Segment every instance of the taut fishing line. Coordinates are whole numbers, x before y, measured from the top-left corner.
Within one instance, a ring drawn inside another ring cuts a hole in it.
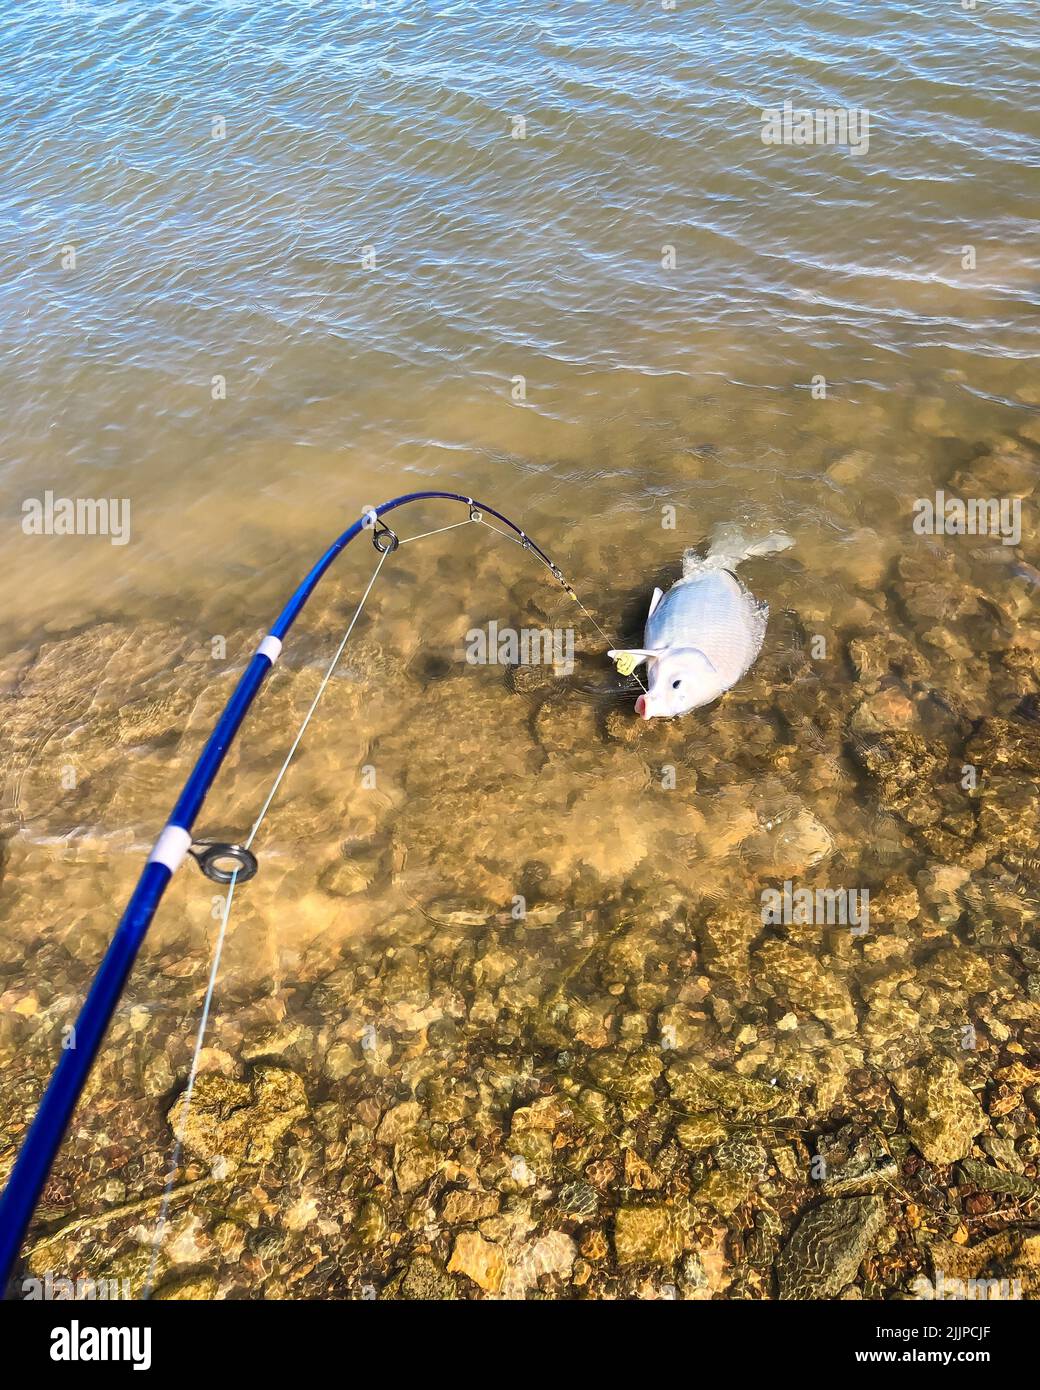
[[[99,968],[74,1027],[75,1046],[63,1051],[15,1162],[0,1201],[0,1290],[6,1290],[27,1228],[141,944],[172,875],[190,853],[208,877],[227,886],[186,1085],[174,1129],[174,1142],[154,1234],[144,1297],[151,1293],[184,1143],[184,1137],[212,1005],[236,887],[258,871],[253,844],[388,556],[402,545],[476,523],[530,551],[544,565],[609,646],[608,637],[556,565],[536,543],[502,513],[461,494],[427,491],[404,495],[370,509],[331,545],[298,587],[249,662],[196,763],[168,821],[159,836]],[[362,531],[369,532],[380,558],[244,844],[218,844],[196,841],[191,830],[228,750],[271,667],[279,658],[285,636],[335,558]],[[380,518],[402,505],[425,500],[449,500],[468,506],[466,520],[400,539]],[[507,529],[492,524],[486,517],[491,515]]]

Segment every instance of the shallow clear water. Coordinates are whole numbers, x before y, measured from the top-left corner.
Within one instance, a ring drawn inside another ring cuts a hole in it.
[[[938,13],[928,5],[767,5],[738,2],[667,13],[646,5],[377,7],[221,5],[215,6],[21,5],[5,33],[3,63],[5,497],[10,518],[46,484],[59,495],[132,497],[135,544],[114,556],[101,544],[46,548],[12,539],[7,574],[42,567],[31,594],[14,582],[14,614],[70,624],[102,611],[194,611],[219,587],[222,612],[265,614],[340,518],[421,478],[494,494],[558,543],[575,527],[628,529],[642,515],[636,545],[660,545],[652,515],[661,494],[681,505],[690,535],[750,508],[831,538],[858,520],[876,525],[890,487],[928,490],[936,434],[973,439],[1016,428],[1036,401],[1026,374],[1037,345],[1035,212],[1037,119],[1028,79],[1036,23],[1025,4]],[[868,151],[763,146],[760,112],[784,103],[870,110]],[[850,497],[820,496],[817,480],[830,451],[854,443],[874,450],[870,481]],[[812,401],[807,384],[819,372],[831,382],[829,402]],[[527,377],[527,405],[511,402],[513,376]],[[210,400],[213,376],[226,377],[228,400]],[[961,270],[963,245],[976,246],[977,270]],[[76,270],[62,270],[61,247],[76,247]],[[662,247],[675,247],[676,269],[662,270]],[[527,121],[526,140],[511,139],[514,116]],[[362,269],[363,247],[375,247],[376,269]]]
[[[424,486],[478,495],[520,521],[560,563],[604,632],[637,641],[647,595],[719,521],[790,531],[795,550],[748,566],[747,582],[773,609],[762,662],[723,703],[676,726],[637,726],[599,635],[524,554],[472,527],[394,555],[258,843],[264,868],[237,903],[207,1064],[233,1074],[266,1022],[304,1030],[269,1050],[298,1069],[334,1137],[296,1139],[318,1214],[348,1242],[367,1200],[387,1207],[390,1235],[332,1255],[334,1292],[388,1288],[422,1244],[418,1204],[441,1212],[437,1183],[495,1185],[470,1150],[505,1145],[516,1100],[566,1092],[574,1068],[621,1109],[604,1123],[614,1142],[655,1166],[669,1207],[730,1161],[677,1149],[665,1098],[634,1110],[595,1074],[594,1058],[669,1053],[813,1091],[794,1102],[794,1128],[818,1130],[870,1088],[921,1056],[952,1055],[980,1095],[1013,1046],[1032,1050],[1035,969],[997,896],[1035,903],[1036,844],[1028,831],[1037,769],[995,753],[1035,727],[1036,697],[1037,194],[1036,15],[1029,7],[766,3],[473,6],[61,5],[22,3],[0,39],[0,277],[6,830],[5,1046],[20,1060],[8,1158],[51,1054],[153,838],[256,637],[327,542],[368,504]],[[209,884],[185,872],[170,893],[57,1180],[54,1210],[89,1212],[108,1199],[91,1170],[114,1147],[152,1155],[121,1181],[130,1200],[162,1185],[168,1102],[183,1083],[214,922]],[[372,567],[371,550],[353,546],[308,609],[207,807],[203,831],[238,838],[250,826]],[[754,929],[762,890],[785,879],[883,892],[896,875],[920,889],[920,914],[892,911],[866,942],[827,931]],[[489,622],[576,627],[579,669],[553,685],[464,662],[465,632]],[[527,1157],[540,1182],[494,1188],[527,1213],[486,1238],[513,1249],[560,1231],[582,1251],[589,1231],[552,1213],[559,1187],[604,1159],[588,1137]],[[623,1259],[612,1223],[639,1185],[603,1180],[599,1218],[611,1256],[578,1255],[592,1273],[553,1292],[630,1293],[645,1267],[700,1289],[683,1262],[711,1247],[702,1231],[671,1262]],[[912,503],[937,490],[1023,501],[1021,542],[914,534]],[[785,104],[869,110],[866,149],[763,144],[761,112]],[[55,496],[130,499],[131,539],[23,534],[23,502]],[[379,1115],[418,1094],[439,1164],[432,1189],[396,1178]],[[210,1223],[177,1268],[220,1267],[219,1291],[240,1294],[287,1257],[254,1249],[220,1266]],[[971,1013],[966,960],[997,994],[989,1054],[957,1050]],[[773,1290],[731,1242],[716,1294]],[[806,1195],[774,1166],[765,1197],[789,1224]],[[991,752],[979,800],[959,788],[974,736]],[[596,963],[634,915],[649,937],[630,959]],[[434,1104],[425,1067],[472,1082],[465,1102]],[[1028,1173],[1036,1126],[1024,1113],[1012,1140]],[[408,518],[408,535],[458,518],[433,506]],[[426,1245],[444,1267],[455,1239],[447,1220]],[[821,1015],[802,976],[816,968],[831,983]],[[945,818],[935,825],[905,789],[918,783]],[[720,910],[744,915],[732,933],[711,923]],[[528,926],[510,916],[517,894],[531,904]],[[895,958],[907,975],[877,984]]]

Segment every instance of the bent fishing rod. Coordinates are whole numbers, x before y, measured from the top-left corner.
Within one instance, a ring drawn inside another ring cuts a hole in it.
[[[145,936],[172,876],[190,853],[212,881],[228,884],[245,881],[257,872],[257,862],[247,845],[200,843],[193,838],[193,826],[228,751],[269,671],[278,659],[287,634],[332,562],[361,532],[368,531],[381,557],[365,598],[384,559],[404,542],[380,518],[402,506],[426,500],[457,501],[468,508],[467,522],[481,522],[534,554],[573,600],[587,612],[555,563],[521,528],[497,510],[464,495],[442,491],[421,491],[400,496],[369,509],[333,542],[297,588],[248,663],[187,780],[167,822],[155,842],[132,895],[93,980],[71,1035],[55,1068],[19,1152],[0,1201],[0,1297],[6,1291],[27,1230],[51,1168]],[[484,519],[490,515],[507,528],[504,532]],[[288,758],[271,793],[272,798],[288,764]],[[459,522],[436,530],[449,530],[467,523]]]

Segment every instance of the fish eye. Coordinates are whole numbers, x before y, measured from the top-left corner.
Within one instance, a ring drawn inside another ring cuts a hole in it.
[[[678,678],[673,681],[672,686],[673,690],[679,688],[681,684],[681,678]]]

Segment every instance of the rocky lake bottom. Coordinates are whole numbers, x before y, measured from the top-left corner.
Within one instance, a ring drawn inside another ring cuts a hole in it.
[[[1009,1296],[1040,1297],[1040,626],[1035,521],[1036,449],[1007,439],[950,471],[951,494],[1025,499],[1021,548],[972,537],[865,537],[840,553],[841,602],[821,598],[819,557],[805,547],[747,566],[747,582],[773,605],[765,650],[750,674],[717,704],[676,722],[640,721],[597,636],[538,569],[506,545],[431,551],[422,565],[391,565],[329,688],[257,846],[261,873],[238,891],[155,1271],[155,1298],[460,1298],[901,1299],[930,1296],[940,1280],[1008,1281]],[[2,661],[5,803],[0,961],[0,1179],[5,1175],[149,844],[259,633],[229,640],[227,657],[190,622],[107,623],[20,648]],[[135,1298],[145,1289],[222,896],[187,863],[173,883],[135,970],[30,1232],[22,1274],[126,1280]],[[357,573],[329,582],[271,678],[206,806],[204,837],[241,840],[310,701],[356,595]],[[489,619],[576,625],[576,669],[471,667],[458,657],[466,629]],[[605,630],[638,639],[649,580],[617,537],[577,544],[571,575],[611,575],[610,591],[579,594]],[[790,914],[764,923],[762,894],[785,887],[869,893],[867,929]]]

